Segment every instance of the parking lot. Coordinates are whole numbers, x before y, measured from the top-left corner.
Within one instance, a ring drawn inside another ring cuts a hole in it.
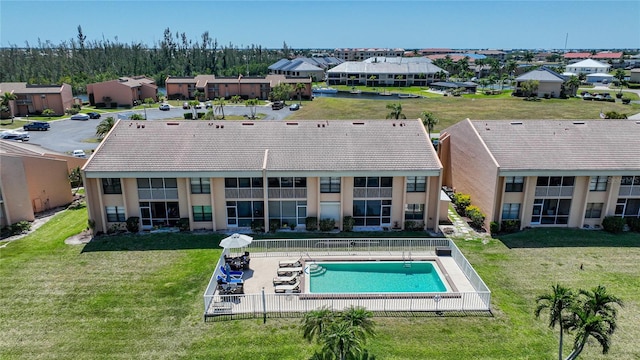
[[[52,121],[49,131],[29,131],[30,139],[30,143],[39,145],[48,149],[60,152],[70,152],[77,149],[85,150],[89,155],[92,150],[98,147],[99,143],[94,142],[96,127],[102,119],[108,116],[112,116],[116,119],[126,119],[132,114],[137,113],[144,116],[145,110],[127,110],[125,111],[110,113],[102,113],[101,119],[93,119],[85,121],[76,121],[67,119]],[[176,107],[172,107],[170,111],[160,111],[157,107],[146,109],[146,113],[148,121],[158,120],[179,119],[183,119],[184,112],[189,111]],[[279,110],[272,110],[270,106],[258,106],[257,113],[266,115],[262,120],[284,120],[291,112],[286,108]],[[228,105],[224,107],[225,115],[242,116],[250,114],[250,109],[243,105],[236,106]]]

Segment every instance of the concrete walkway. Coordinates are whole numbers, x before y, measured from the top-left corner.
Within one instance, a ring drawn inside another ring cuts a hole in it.
[[[475,240],[479,238],[482,238],[483,243],[486,243],[490,237],[490,234],[486,233],[479,233],[469,226],[465,218],[461,217],[454,209],[450,208],[448,210],[448,217],[451,221],[453,225],[447,226],[442,226],[445,236],[451,238],[462,238],[465,240]],[[449,232],[445,230],[450,229]]]

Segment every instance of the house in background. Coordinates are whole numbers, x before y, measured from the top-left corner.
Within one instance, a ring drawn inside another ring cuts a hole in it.
[[[96,231],[105,231],[131,217],[140,217],[142,230],[175,225],[183,218],[192,229],[224,230],[231,231],[287,226],[304,229],[307,217],[335,220],[336,227],[342,229],[344,216],[352,216],[357,229],[376,230],[404,227],[405,221],[411,221],[427,229],[437,229],[439,220],[447,218],[447,212],[440,213],[441,165],[421,120],[402,120],[345,121],[341,120],[256,122],[239,121],[187,122],[155,121],[142,123],[119,120],[83,169],[90,218],[96,222]]]
[[[545,67],[542,67],[528,72],[514,79],[516,83],[514,91],[514,96],[527,96],[522,89],[523,83],[530,81],[534,81],[538,82],[538,89],[536,94],[533,94],[538,97],[547,97],[545,96],[556,98],[560,97],[562,92],[563,87],[562,86],[567,79],[563,76]]]
[[[334,55],[335,57],[344,61],[362,61],[368,58],[381,56],[388,57],[400,57],[404,54],[405,50],[400,48],[393,49],[387,48],[339,48],[334,50]]]
[[[640,68],[635,68],[630,70],[630,76],[629,81],[633,83],[640,83]]]
[[[436,77],[436,74],[448,72],[428,61],[412,58],[400,63],[396,62],[361,62],[347,61],[327,71],[327,81],[329,85],[356,85],[379,86],[426,86],[441,79]]]
[[[288,59],[282,59],[268,67],[269,74],[302,77],[311,77],[315,82],[324,80],[326,76],[326,70],[338,65],[344,61],[334,57],[312,57],[310,58],[303,57],[290,60]]]
[[[565,72],[570,72],[575,74],[579,74],[602,73],[609,73],[611,66],[607,64],[591,59],[587,59],[582,61],[568,65],[567,64]]]
[[[487,229],[490,222],[501,223],[505,220],[517,220],[521,227],[600,227],[604,216],[640,217],[640,122],[625,120],[601,120],[579,121],[564,120],[472,121],[467,119],[441,131],[438,152],[443,165],[443,183],[461,193],[470,194],[472,203],[480,208],[486,215]]]
[[[12,100],[9,105],[14,116],[24,116],[34,114],[40,114],[46,109],[50,109],[54,111],[55,115],[61,115],[65,114],[65,110],[72,108],[73,102],[72,90],[70,84],[53,85],[37,85],[18,82],[9,82],[5,83],[0,83],[0,93],[3,94],[7,92],[12,93],[17,96],[17,100]]]
[[[308,99],[311,98],[312,92],[311,86],[312,82],[309,77],[295,77],[280,75],[268,75],[265,77],[226,77],[218,78],[213,75],[199,75],[192,77],[168,77],[165,82],[168,99],[179,99],[183,100],[194,99],[197,92],[200,100],[211,100],[217,98],[223,98],[228,99],[233,96],[239,96],[245,99],[252,99],[256,98],[264,100],[268,99],[273,88],[279,84],[284,83],[292,84],[293,90],[290,97],[297,97],[296,84],[301,83],[305,85],[305,89],[301,91],[302,98]]]
[[[86,160],[47,150],[36,145],[0,140],[0,227],[12,224],[21,221],[33,221],[37,213],[68,204],[73,200],[68,174],[74,169],[83,166]]]
[[[137,76],[133,77],[122,77],[115,80],[89,84],[87,84],[87,92],[89,97],[89,101],[92,106],[99,105],[103,105],[100,107],[115,107],[111,104],[118,104],[115,106],[134,106],[143,102],[147,98],[152,98],[156,103],[158,99],[157,90],[158,88],[154,80],[143,76]]]

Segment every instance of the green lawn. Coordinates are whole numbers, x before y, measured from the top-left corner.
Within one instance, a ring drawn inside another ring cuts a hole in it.
[[[170,234],[110,237],[85,245],[65,245],[63,239],[84,229],[87,221],[86,209],[65,211],[35,232],[0,249],[0,359],[234,359],[306,359],[313,353],[314,347],[302,339],[299,319],[268,319],[266,325],[259,319],[204,323],[202,294],[221,251],[217,245],[222,236]],[[633,234],[614,236],[599,231],[555,230],[527,231],[483,244],[479,241],[456,241],[459,246],[493,292],[493,317],[436,317],[376,318],[378,334],[366,347],[380,359],[556,359],[557,333],[547,329],[546,321],[533,318],[534,298],[558,281],[568,286],[589,288],[601,283],[625,301],[626,306],[620,313],[618,329],[609,356],[600,355],[597,346],[589,343],[581,359],[639,359],[640,353],[636,338],[640,337],[640,269],[640,236]]]
[[[579,98],[565,99],[543,99],[537,102],[525,101],[521,98],[513,98],[500,95],[494,96],[477,95],[466,97],[443,97],[419,99],[368,100],[319,97],[307,103],[298,111],[290,115],[288,119],[308,120],[341,119],[384,119],[388,113],[386,105],[391,102],[398,102],[402,104],[403,112],[408,119],[417,119],[422,111],[431,111],[441,122],[435,127],[438,131],[467,118],[474,120],[519,119],[599,119],[600,112],[614,111],[631,115],[640,112],[640,104],[623,105],[619,102],[615,103],[589,101],[585,101]]]

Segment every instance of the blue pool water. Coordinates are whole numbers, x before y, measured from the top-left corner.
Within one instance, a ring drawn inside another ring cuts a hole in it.
[[[310,293],[411,293],[434,292],[446,292],[446,287],[434,267],[433,262],[423,261],[413,262],[391,261],[378,261],[374,262],[325,262],[316,264],[327,270],[320,275],[316,275],[312,267],[308,276]]]

